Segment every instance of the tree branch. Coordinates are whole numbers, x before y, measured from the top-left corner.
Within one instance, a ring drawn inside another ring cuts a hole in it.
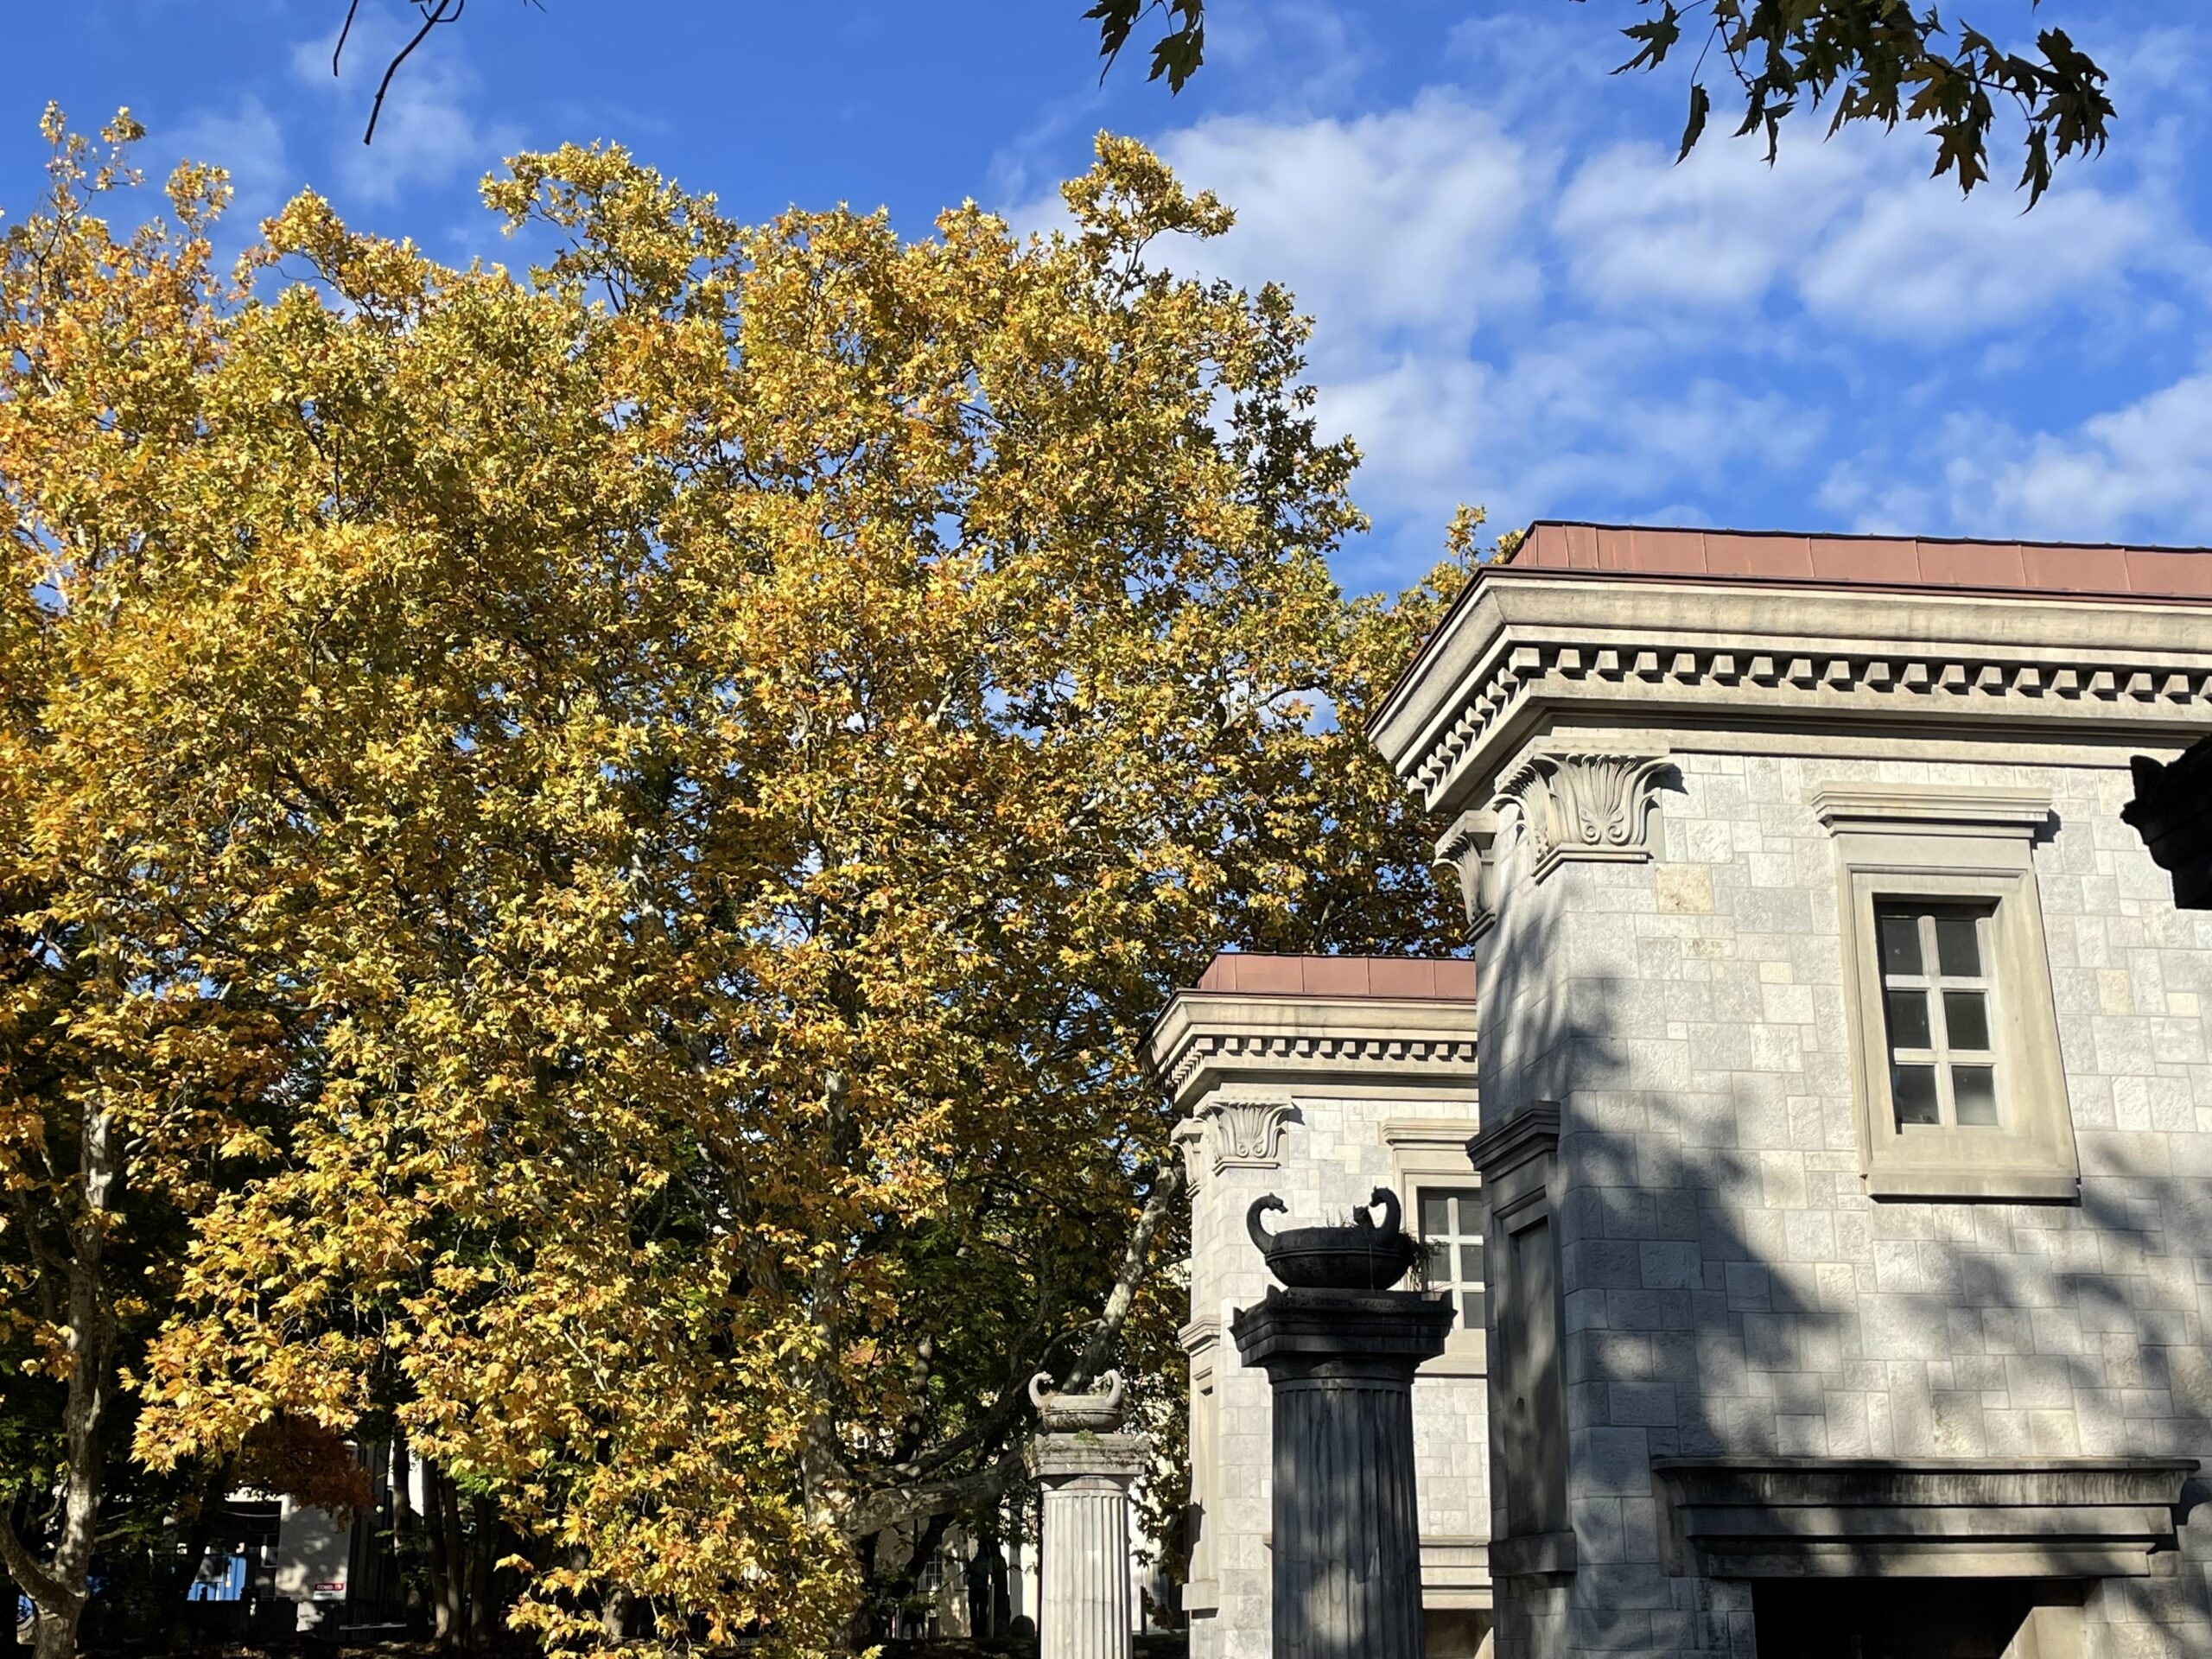
[[[1074,1366],[1059,1383],[1063,1391],[1079,1392],[1093,1379],[1107,1359],[1134,1305],[1135,1294],[1150,1272],[1152,1243],[1171,1206],[1183,1196],[1185,1179],[1181,1160],[1172,1158],[1159,1174],[1132,1230],[1114,1285],[1109,1293],[1096,1331]]]
[[[1004,1451],[983,1469],[962,1476],[943,1478],[868,1493],[851,1505],[839,1520],[839,1529],[847,1539],[855,1541],[907,1522],[965,1509],[1003,1496],[1023,1474],[1022,1454],[1019,1448]]]
[[[371,144],[388,90],[398,69],[435,28],[442,23],[459,21],[467,0],[415,0],[424,18],[423,25],[388,63],[378,85],[363,138],[364,146]],[[344,49],[358,9],[359,0],[352,0],[333,53],[333,74],[338,75]]]
[[[1022,1472],[1021,1451],[1018,1448],[1001,1452],[985,1468],[968,1474],[922,1479],[869,1492],[854,1502],[839,1519],[840,1532],[855,1541],[893,1526],[962,1509],[1004,1496]],[[1109,1357],[1152,1266],[1152,1248],[1163,1222],[1185,1190],[1185,1179],[1180,1160],[1173,1160],[1157,1175],[1128,1240],[1119,1269],[1089,1343],[1059,1385],[1066,1391],[1081,1391],[1093,1378]],[[1003,1397],[993,1414],[1007,1406]]]
[[[0,1562],[5,1565],[10,1578],[23,1591],[41,1611],[66,1605],[71,1598],[61,1581],[39,1564],[18,1535],[12,1516],[0,1510]]]

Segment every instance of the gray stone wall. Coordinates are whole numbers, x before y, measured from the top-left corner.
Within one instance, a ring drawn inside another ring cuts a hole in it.
[[[1650,1464],[1655,1456],[1764,1453],[1840,1459],[2212,1452],[2212,916],[2177,912],[2167,883],[2118,813],[2131,791],[2121,755],[2086,766],[1911,761],[1859,753],[1699,753],[1675,732],[1651,862],[1563,862],[1533,883],[1526,858],[1507,851],[1496,874],[1497,922],[1479,945],[1481,1095],[1485,1124],[1540,1098],[1561,1103],[1560,1225],[1571,1510],[1580,1566],[1569,1580],[1516,1582],[1498,1656],[1751,1653],[1748,1588],[1664,1573]],[[2078,1205],[1872,1201],[1862,1194],[1834,842],[1809,804],[1821,785],[1867,783],[2031,787],[2050,792],[2056,830],[2033,851],[2082,1187]],[[2092,1659],[2212,1653],[2212,1526],[2196,1524],[2162,1576],[2100,1580],[2086,1607]]]
[[[1270,1590],[1271,1424],[1268,1384],[1264,1371],[1243,1366],[1225,1332],[1235,1309],[1256,1304],[1269,1281],[1245,1230],[1245,1212],[1254,1198],[1274,1192],[1288,1205],[1288,1216],[1269,1217],[1274,1226],[1340,1217],[1379,1185],[1397,1185],[1400,1177],[1382,1132],[1385,1122],[1426,1118],[1465,1122],[1473,1112],[1465,1098],[1298,1092],[1294,1095],[1298,1120],[1287,1123],[1271,1163],[1212,1169],[1210,1147],[1198,1149],[1200,1171],[1192,1200],[1192,1315],[1185,1342],[1192,1353],[1194,1495],[1203,1504],[1201,1558],[1206,1575],[1190,1594],[1192,1659],[1267,1659],[1271,1650]],[[1414,1407],[1425,1580],[1440,1581],[1429,1605],[1474,1608],[1489,1599],[1481,1559],[1489,1509],[1482,1376],[1425,1374],[1414,1384]],[[1214,1390],[1211,1408],[1198,1396],[1207,1382]],[[1195,1414],[1213,1412],[1210,1426]]]

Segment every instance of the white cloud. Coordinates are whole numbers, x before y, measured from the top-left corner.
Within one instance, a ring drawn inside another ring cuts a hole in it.
[[[2212,370],[2201,366],[2143,396],[2086,418],[2064,432],[2031,431],[1986,412],[1956,410],[1942,418],[1923,455],[1901,465],[1887,454],[1871,451],[1831,469],[1821,487],[1820,503],[1860,531],[2034,537],[2059,540],[2212,542]]]
[[[1734,308],[1763,296],[1836,214],[1841,199],[1860,182],[1842,147],[1817,146],[1789,163],[1796,176],[1785,188],[1750,147],[1724,143],[1698,151],[1679,166],[1653,144],[1632,143],[1611,146],[1578,168],[1558,202],[1554,221],[1576,288],[1603,308],[1647,312],[1655,307]]]
[[[406,37],[387,17],[364,12],[358,18],[334,76],[332,66],[336,35],[300,43],[292,53],[292,69],[302,84],[321,92],[330,105],[334,124],[332,158],[340,187],[351,198],[374,205],[390,204],[416,186],[444,184],[461,175],[489,172],[518,141],[512,130],[480,124],[467,106],[478,83],[464,56],[460,30],[435,29],[393,74],[370,144],[361,143],[378,85]]]
[[[1959,446],[1947,469],[1956,517],[1985,516],[2036,532],[2078,538],[2150,534],[2190,540],[2212,539],[2212,372],[2201,369],[2122,407],[2092,416],[2067,435],[2044,434],[2005,443],[1996,433],[1980,434],[1972,446]]]
[[[1963,201],[1946,181],[1911,178],[1893,181],[1870,192],[1858,213],[1844,216],[1834,236],[1799,260],[1795,274],[1801,295],[1815,313],[1879,334],[1925,336],[2010,327],[2072,303],[2109,302],[2120,296],[2132,275],[2151,267],[2171,268],[2188,240],[2172,238],[2173,207],[2152,187],[2119,195],[2086,186],[2055,188],[2031,213],[2023,213],[2014,198],[1985,189]]]
[[[1827,327],[1882,338],[1953,336],[2014,327],[2067,305],[2112,302],[2139,271],[2175,270],[2195,257],[2193,239],[2173,238],[2174,205],[2159,181],[2138,175],[2126,189],[2110,190],[2069,178],[2030,213],[2001,186],[1962,199],[1952,181],[1920,177],[1900,136],[1853,130],[1830,141],[1786,144],[1771,169],[1757,145],[1716,138],[1680,165],[1652,144],[1617,145],[1579,168],[1560,200],[1556,222],[1578,286],[1600,307],[1646,311],[1656,306],[1738,310],[1772,296],[1792,301]]]
[[[302,181],[288,160],[283,128],[259,98],[249,95],[241,99],[232,112],[201,111],[186,121],[175,133],[175,156],[223,167],[229,175],[233,194],[229,224],[234,227],[252,226],[277,210]]]
[[[1416,339],[1433,350],[1463,351],[1490,306],[1508,309],[1528,305],[1541,287],[1534,264],[1519,248],[1517,235],[1543,179],[1523,149],[1484,113],[1450,93],[1425,92],[1407,107],[1347,121],[1217,118],[1165,137],[1159,149],[1188,185],[1212,189],[1237,211],[1236,229],[1198,257],[1210,269],[1250,286],[1269,279],[1285,283],[1320,323],[1315,350],[1325,362],[1372,360],[1372,353]]]
[[[1347,556],[1348,578],[1395,580],[1427,562],[1455,501],[1486,501],[1502,524],[1546,512],[1764,523],[1853,520],[1867,528],[2061,535],[2212,533],[2212,370],[2052,436],[2033,429],[2101,386],[2116,404],[2142,385],[2142,365],[2205,329],[2206,268],[2189,163],[2204,111],[2178,110],[2103,158],[2071,158],[2033,213],[2005,178],[1963,200],[1952,180],[1929,180],[1925,134],[1855,128],[1824,142],[1818,118],[1786,134],[1777,164],[1719,124],[1684,165],[1646,135],[1675,118],[1647,81],[1606,78],[1620,42],[1610,31],[1538,11],[1484,12],[1440,38],[1438,67],[1484,90],[1432,87],[1387,108],[1323,115],[1281,107],[1299,72],[1225,10],[1220,69],[1251,61],[1256,111],[1213,116],[1151,139],[1188,185],[1215,190],[1239,215],[1228,238],[1171,255],[1176,264],[1247,284],[1280,281],[1316,319],[1312,370],[1324,435],[1351,432],[1365,457],[1354,492],[1378,520],[1376,542]],[[1268,26],[1326,57],[1325,15],[1302,3]]]
[[[1268,79],[1277,105],[1323,108],[1345,99],[1370,66],[1373,54],[1355,28],[1356,20],[1320,0],[1215,0],[1206,13],[1207,64],[1215,72],[1256,71]]]

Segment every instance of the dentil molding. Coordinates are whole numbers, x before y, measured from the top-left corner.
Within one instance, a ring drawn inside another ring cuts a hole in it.
[[[1465,1000],[1237,994],[1194,990],[1179,991],[1148,1035],[1141,1052],[1146,1065],[1185,1113],[1202,1117],[1208,1101],[1249,1090],[1286,1101],[1295,1095],[1413,1096],[1429,1100],[1471,1099],[1477,1081],[1474,1004]]]
[[[2016,598],[1872,591],[1789,593],[1714,582],[1570,580],[1508,569],[1486,575],[1409,669],[1370,728],[1386,758],[1431,810],[1489,800],[1509,760],[1547,721],[1561,717],[1679,729],[1773,724],[1962,736],[1983,733],[2183,747],[2212,722],[2212,637],[2204,607],[2034,595]]]

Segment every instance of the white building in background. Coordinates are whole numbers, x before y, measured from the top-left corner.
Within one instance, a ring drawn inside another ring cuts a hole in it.
[[[1473,965],[1223,958],[1165,1013],[1147,1051],[1190,1118],[1179,1133],[1194,1177],[1191,1428],[1198,1539],[1189,1594],[1194,1659],[1268,1653],[1268,1389],[1224,1337],[1229,1318],[1264,1288],[1244,1207],[1274,1191],[1298,1220],[1325,1220],[1387,1183],[1408,1192],[1456,1294],[1485,1305],[1487,1350],[1471,1332],[1415,1386],[1426,1597],[1437,1659],[1465,1651],[1494,1615],[1497,1659],[1699,1655],[1764,1659],[2180,1659],[2212,1653],[2212,913],[2182,910],[2122,811],[2133,754],[2170,760],[2212,728],[2212,552],[1626,530],[1548,523],[1471,584],[1384,705],[1371,734],[1440,823],[1466,902]]]

